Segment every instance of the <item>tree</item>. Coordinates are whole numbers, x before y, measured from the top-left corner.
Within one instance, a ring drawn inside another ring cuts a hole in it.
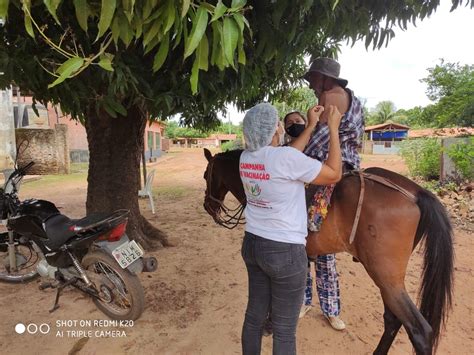
[[[273,101],[272,103],[277,109],[279,113],[280,118],[282,118],[288,113],[294,111],[298,111],[305,115],[306,115],[307,110],[318,102],[313,91],[307,87],[298,87],[288,91],[282,95],[281,99]]]
[[[165,136],[168,138],[172,139],[177,138],[199,138],[206,137],[207,133],[199,130],[188,127],[180,127],[177,122],[173,121],[170,121],[167,125],[165,132]]]
[[[49,0],[0,0],[0,18],[7,19],[0,31],[0,82],[0,89],[14,84],[34,94],[34,101],[60,104],[62,111],[85,123],[90,151],[90,166],[88,174],[87,212],[108,211],[124,207],[131,211],[127,233],[147,247],[153,247],[155,239],[167,245],[167,239],[140,215],[137,198],[140,158],[143,147],[143,134],[148,117],[166,118],[181,112],[185,124],[199,128],[211,128],[218,123],[217,112],[222,111],[227,103],[233,103],[242,110],[265,98],[271,101],[279,99],[283,93],[298,83],[305,69],[304,56],[315,56],[328,51],[334,53],[342,40],[365,40],[367,46],[381,47],[394,36],[393,27],[397,25],[405,29],[408,23],[430,15],[438,6],[438,1],[414,0],[409,4],[401,0],[382,2],[323,0],[316,1],[252,0],[213,1],[171,0],[75,0],[71,1]],[[454,9],[464,1],[453,0]]]
[[[407,110],[401,109],[396,112],[397,120],[398,123],[404,124],[408,126],[413,129],[414,128],[420,128],[424,127],[423,114],[423,107],[419,106],[415,107]]]
[[[427,83],[427,89],[426,94],[435,104],[427,106],[424,110],[422,119],[426,125],[436,127],[463,126],[474,126],[474,65],[464,65],[462,66],[458,63],[448,63],[441,59],[440,64],[428,69],[429,75],[420,81]]]
[[[366,125],[372,125],[381,124],[386,122],[390,120],[398,122],[399,118],[400,118],[397,114],[396,108],[393,102],[389,101],[380,101],[376,106],[374,110],[369,113],[366,119]]]

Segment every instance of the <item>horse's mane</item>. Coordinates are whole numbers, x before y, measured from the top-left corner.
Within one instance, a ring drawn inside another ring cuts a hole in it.
[[[234,160],[239,159],[241,154],[243,151],[242,149],[239,149],[235,150],[231,150],[219,153],[214,156],[214,158],[217,158],[227,160]]]

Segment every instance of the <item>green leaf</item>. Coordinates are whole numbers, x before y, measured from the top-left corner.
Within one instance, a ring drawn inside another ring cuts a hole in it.
[[[216,20],[222,17],[225,12],[226,12],[228,8],[222,3],[222,0],[219,0],[215,8],[214,13],[210,22],[214,22]]]
[[[113,71],[112,62],[114,55],[109,53],[104,53],[101,57],[99,62],[98,64],[104,69],[109,71]]]
[[[183,18],[187,13],[189,9],[190,5],[190,0],[183,0],[182,3],[181,18]]]
[[[193,95],[197,94],[198,88],[199,68],[199,59],[196,55],[192,69],[192,71],[190,79],[191,90]]]
[[[55,71],[61,75],[52,83],[48,85],[48,89],[53,87],[61,83],[65,80],[69,78],[72,74],[81,68],[84,63],[84,58],[78,57],[74,57],[69,59],[65,62]]]
[[[45,4],[48,10],[58,24],[60,24],[60,22],[57,16],[56,12],[61,0],[44,0],[44,4]]]
[[[239,35],[238,46],[238,63],[245,65],[246,63],[246,52],[245,54],[243,43],[244,43],[243,34]]]
[[[234,11],[238,10],[245,6],[245,5],[247,1],[245,0],[232,0],[231,6],[231,10]]]
[[[196,16],[193,22],[193,26],[187,42],[186,43],[185,48],[184,59],[191,55],[197,47],[203,36],[205,32],[207,26],[208,18],[208,12],[204,7],[200,6],[197,11]]]
[[[109,97],[110,96],[106,96],[105,99],[105,103],[114,111],[118,113],[123,116],[127,116],[127,111],[125,107],[119,102],[114,99]]]
[[[117,118],[117,114],[116,113],[111,107],[105,99],[103,105],[103,106],[105,110],[111,117],[116,118]]]
[[[239,29],[237,23],[231,18],[224,18],[223,25],[223,41],[224,53],[227,61],[233,66],[234,60],[234,52],[237,46],[237,42],[239,37]]]
[[[135,0],[122,0],[122,4],[124,12],[129,22],[131,22],[133,17],[134,12]]]
[[[102,2],[100,18],[98,28],[99,26],[99,31],[97,36],[96,41],[105,33],[110,26],[116,9],[116,0],[102,0]]]
[[[31,1],[29,0],[25,0],[23,3],[24,18],[24,22],[25,28],[28,34],[33,38],[34,38],[34,33],[32,25],[31,17],[29,14],[31,13],[30,10]]]
[[[215,7],[215,6],[206,2],[202,2],[204,1],[200,2],[200,6],[202,6],[208,10],[208,11],[212,13],[213,11],[214,13]]]
[[[134,33],[129,23],[127,18],[123,15],[120,15],[119,18],[120,38],[122,40],[126,47],[128,47],[133,39]]]
[[[334,11],[338,4],[340,0],[335,0],[332,6],[332,11]]]
[[[2,19],[6,19],[8,14],[8,10],[9,2],[11,1],[7,0],[0,0],[0,18]]]
[[[199,63],[198,65],[201,70],[207,71],[208,69],[209,46],[208,40],[206,35],[204,33],[204,35],[199,45],[196,50],[196,55],[198,59]]]
[[[87,0],[74,0],[74,2],[76,17],[81,28],[86,32],[87,32],[88,26],[88,17],[90,13],[90,10],[87,3]]]
[[[157,71],[161,68],[165,61],[168,54],[169,48],[169,37],[170,37],[169,33],[167,33],[161,43],[158,51],[156,55],[155,56],[153,64],[153,72]]]
[[[119,17],[116,16],[113,21],[112,24],[111,28],[112,36],[114,42],[117,46],[120,36],[120,26]]]
[[[173,25],[175,20],[176,12],[173,2],[173,0],[168,0],[166,7],[165,15],[166,21],[165,27],[164,29],[164,33],[166,33],[170,30]]]
[[[162,23],[163,23],[161,19],[158,19],[153,22],[151,26],[149,26],[144,35],[143,41],[143,45],[145,48],[149,42],[157,36],[160,31]]]
[[[222,28],[222,24],[218,21],[211,24],[212,28],[212,44],[211,61],[211,65],[215,65],[217,63],[217,59],[219,54],[220,48],[219,44],[221,37]]]

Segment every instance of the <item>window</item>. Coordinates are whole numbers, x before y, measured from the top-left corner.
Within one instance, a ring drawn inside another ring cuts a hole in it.
[[[391,143],[393,142],[387,141],[386,141],[384,145],[385,148],[391,148]]]

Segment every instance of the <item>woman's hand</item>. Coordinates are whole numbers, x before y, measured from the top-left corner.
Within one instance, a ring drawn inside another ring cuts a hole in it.
[[[330,105],[328,111],[328,126],[330,130],[334,130],[338,131],[342,117],[342,115],[339,111],[337,107],[333,105]]]
[[[308,122],[308,126],[314,128],[317,124],[321,115],[324,110],[324,107],[319,105],[315,105],[308,110],[307,115]]]

